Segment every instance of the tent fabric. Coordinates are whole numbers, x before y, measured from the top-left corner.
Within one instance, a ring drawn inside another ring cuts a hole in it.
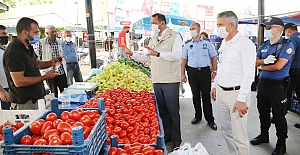
[[[300,26],[300,10],[298,13],[290,14],[292,15],[280,16],[276,16],[281,19],[282,19],[284,23],[293,23],[299,26]],[[237,23],[242,24],[256,24],[258,23],[258,19],[256,18],[251,18],[253,19],[243,20],[239,20],[239,22]],[[265,17],[267,18],[264,18],[264,22],[266,22],[267,21],[269,17]]]

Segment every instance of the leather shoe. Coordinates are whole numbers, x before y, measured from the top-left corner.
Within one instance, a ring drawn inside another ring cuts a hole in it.
[[[200,119],[198,118],[194,118],[191,122],[191,124],[196,124],[202,120],[200,117]]]
[[[217,125],[213,122],[209,123],[208,123],[211,129],[213,130],[217,130]]]
[[[300,129],[300,124],[298,123],[297,123],[293,125],[295,126],[295,127],[299,129]]]
[[[178,145],[173,145],[173,147],[172,151],[176,151],[179,150],[180,146],[179,145],[177,146]]]
[[[269,137],[264,136],[260,135],[250,141],[251,144],[254,145],[258,145],[262,143],[269,143]]]
[[[272,155],[284,155],[286,152],[286,147],[284,146],[277,146],[273,152],[272,151]]]

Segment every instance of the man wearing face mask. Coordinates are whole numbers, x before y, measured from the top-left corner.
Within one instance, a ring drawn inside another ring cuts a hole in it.
[[[124,50],[123,45],[127,46],[126,37],[126,33],[129,33],[130,27],[128,26],[124,26],[123,30],[119,33],[118,41],[118,45],[120,53],[120,58],[127,57],[125,58],[129,57],[125,54]]]
[[[2,62],[5,46],[8,42],[8,34],[5,26],[1,25],[0,26],[0,61],[1,59],[0,64],[0,98],[1,106],[3,110],[9,110],[10,108],[11,103],[9,101],[8,85],[5,74],[3,67]]]
[[[273,155],[282,155],[286,153],[286,149],[287,127],[287,122],[285,116],[287,112],[287,97],[286,95],[288,87],[289,79],[289,72],[292,61],[292,57],[294,52],[294,47],[292,43],[288,40],[281,37],[284,27],[283,21],[280,19],[275,17],[271,17],[267,22],[262,24],[261,26],[266,28],[265,29],[264,33],[268,40],[264,42],[258,50],[256,62],[256,66],[261,68],[259,78],[257,97],[257,106],[259,114],[261,134],[249,142],[254,145],[258,145],[262,143],[269,143],[269,130],[271,123],[270,116],[271,108],[272,110],[273,120],[275,124],[276,129],[277,141],[276,147],[272,154]]]
[[[48,71],[45,75],[41,76],[39,69],[44,69],[54,65],[58,62],[60,57],[56,57],[48,61],[40,61],[35,53],[33,48],[30,44],[34,44],[39,41],[39,28],[38,23],[34,20],[26,17],[22,17],[18,22],[16,26],[17,38],[15,39],[7,46],[3,56],[3,66],[8,83],[9,87],[9,99],[12,103],[12,108],[19,110],[28,110],[30,109],[35,110],[39,108],[36,102],[38,99],[42,99],[45,95],[45,89],[43,83],[44,80],[51,79],[58,75],[54,69]]]
[[[76,44],[73,42],[72,41],[72,32],[68,30],[67,29],[64,33],[64,35],[65,41],[62,42],[62,46],[64,58],[66,62],[67,70],[67,81],[69,86],[73,84],[73,77],[75,80],[75,82],[83,82],[82,75],[79,64],[78,63],[78,57],[76,48]]]
[[[212,44],[208,41],[201,38],[200,31],[200,23],[192,23],[190,27],[190,34],[193,38],[187,41],[186,41],[185,45],[183,49],[182,58],[182,78],[183,82],[187,82],[187,78],[184,70],[187,70],[188,78],[189,83],[192,91],[193,97],[193,102],[195,110],[195,116],[191,123],[195,124],[202,120],[202,116],[201,99],[200,93],[202,94],[203,110],[205,118],[209,125],[213,130],[217,130],[217,126],[214,122],[212,107],[210,96],[211,85],[211,81],[215,78],[217,70],[216,57],[217,53]],[[212,64],[213,72],[211,76],[210,69],[210,65]]]
[[[250,155],[248,136],[246,131],[247,123],[247,112],[251,102],[251,85],[254,79],[255,73],[255,61],[256,49],[254,44],[247,38],[241,35],[241,33],[237,30],[238,26],[238,17],[233,11],[226,11],[218,14],[217,19],[217,30],[218,34],[223,40],[220,47],[218,59],[217,74],[214,80],[211,92],[211,98],[216,102],[219,118],[219,124],[221,127],[221,131],[225,139],[228,149],[227,155]]]
[[[151,76],[157,101],[161,119],[162,119],[165,137],[165,142],[172,142],[173,146],[173,150],[177,150],[182,142],[181,137],[180,123],[179,106],[179,90],[181,78],[180,62],[182,51],[182,39],[179,33],[176,32],[169,29],[166,24],[166,19],[164,15],[159,13],[153,14],[151,20],[152,28],[151,28],[155,35],[150,39],[149,44],[145,46],[148,50],[143,53],[143,55],[136,53],[131,52],[126,46],[123,46],[125,52],[135,60],[144,63],[151,61]]]
[[[44,37],[46,38],[40,40],[36,45],[37,45],[37,52],[40,60],[45,61],[47,61],[59,56],[63,57],[62,41],[61,40],[57,38],[57,32],[55,26],[51,25],[47,25],[49,26],[46,26],[45,30],[47,37]],[[64,89],[68,87],[67,76],[67,70],[65,58],[61,58],[62,63],[56,63],[58,64],[54,67],[50,67],[46,69],[41,70],[41,74],[43,75],[54,68],[55,68],[59,75],[52,79],[50,79],[46,80],[47,83],[51,91],[51,92],[55,94],[55,97],[58,97],[58,87],[61,94],[62,93]]]
[[[285,37],[289,39],[292,43],[294,47],[295,51],[294,52],[293,59],[289,73],[290,75],[290,83],[289,88],[287,94],[287,107],[289,111],[291,104],[292,92],[295,91],[299,101],[300,97],[300,33],[298,32],[297,25],[296,25],[292,23],[286,23],[284,27]],[[300,124],[298,123],[297,123],[293,126],[300,129]]]

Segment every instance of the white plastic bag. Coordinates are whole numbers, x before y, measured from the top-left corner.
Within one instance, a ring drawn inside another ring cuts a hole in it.
[[[205,147],[204,147],[199,141],[193,149],[193,155],[209,155]]]
[[[181,146],[180,146],[179,150],[171,152],[171,153],[168,154],[171,155],[209,155],[205,147],[199,142],[198,142],[194,148],[192,148],[190,143],[186,142]]]

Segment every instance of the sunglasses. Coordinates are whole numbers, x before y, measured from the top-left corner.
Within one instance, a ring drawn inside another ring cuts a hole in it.
[[[270,30],[272,27],[279,28],[278,26],[270,25],[266,25],[265,28],[266,30]]]

